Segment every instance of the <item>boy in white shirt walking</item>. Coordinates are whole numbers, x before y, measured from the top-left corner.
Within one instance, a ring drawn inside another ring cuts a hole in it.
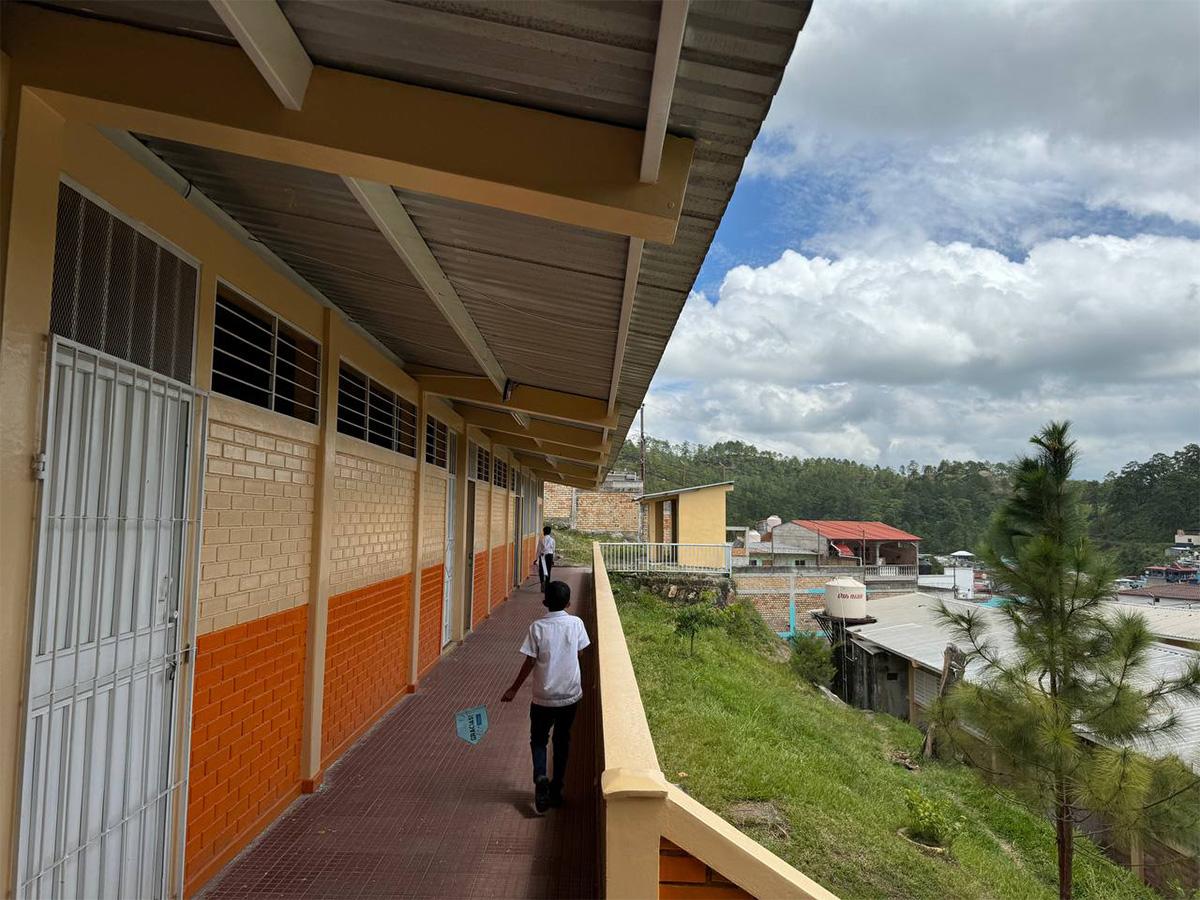
[[[530,741],[535,789],[534,806],[538,814],[543,814],[548,807],[560,805],[568,758],[571,728],[583,693],[578,655],[591,644],[582,620],[564,611],[570,602],[570,588],[565,582],[549,582],[543,602],[548,612],[532,623],[520,651],[526,658],[514,682],[501,698],[505,702],[511,702],[528,675],[534,673],[533,699],[530,708]],[[553,730],[553,779],[547,778],[547,746]]]
[[[537,547],[537,564],[540,584],[542,593],[545,594],[549,583],[556,550],[556,542],[550,525],[543,527],[543,535],[539,540]]]

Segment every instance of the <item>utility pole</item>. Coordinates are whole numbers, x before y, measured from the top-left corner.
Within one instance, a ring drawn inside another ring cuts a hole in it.
[[[647,491],[646,478],[645,440],[644,417],[644,402],[639,410],[640,422],[640,476],[643,487],[643,492]]]

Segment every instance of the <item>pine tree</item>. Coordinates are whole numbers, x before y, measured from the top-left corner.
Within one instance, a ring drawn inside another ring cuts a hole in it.
[[[1030,441],[1038,452],[1017,462],[1010,496],[1000,505],[980,554],[1003,592],[1015,599],[998,612],[943,607],[942,615],[966,647],[969,675],[935,706],[934,721],[970,757],[969,733],[982,734],[1014,787],[1034,807],[1050,815],[1055,823],[1060,898],[1071,898],[1074,837],[1081,821],[1094,815],[1124,838],[1169,835],[1195,845],[1200,811],[1200,780],[1178,757],[1156,758],[1138,750],[1152,750],[1155,738],[1176,729],[1175,705],[1200,696],[1200,664],[1193,659],[1171,677],[1155,678],[1146,669],[1153,638],[1142,615],[1116,612],[1109,602],[1113,572],[1108,560],[1091,546],[1075,486],[1069,480],[1077,455],[1067,422],[1050,424]]]

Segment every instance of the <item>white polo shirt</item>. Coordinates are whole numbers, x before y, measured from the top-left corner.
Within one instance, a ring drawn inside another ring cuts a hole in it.
[[[541,706],[555,707],[566,706],[579,701],[583,695],[578,653],[591,644],[581,619],[561,610],[551,611],[532,623],[521,647],[521,653],[536,660],[533,676],[533,702]]]

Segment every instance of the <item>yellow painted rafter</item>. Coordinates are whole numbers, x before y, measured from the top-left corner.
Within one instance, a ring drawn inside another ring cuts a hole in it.
[[[547,455],[562,460],[571,460],[586,463],[598,467],[604,463],[604,456],[599,450],[590,450],[514,434],[504,434],[485,430],[484,434],[492,441],[503,444],[515,450],[524,450],[532,453]]]
[[[657,183],[641,183],[639,173],[644,142],[642,131],[315,66],[300,111],[285,110],[239,48],[21,5],[6,4],[2,42],[13,61],[14,75],[66,118],[509,210],[574,225],[666,243],[674,242],[694,149],[691,138],[666,136]]]
[[[544,440],[597,452],[607,451],[608,447],[601,432],[574,426],[532,419],[527,429],[520,425],[508,413],[458,405],[455,409],[467,424],[501,434],[509,434]]]
[[[507,412],[602,428],[615,428],[619,418],[608,410],[606,401],[574,394],[520,384],[510,385],[506,400],[503,390],[499,389],[487,378],[454,374],[413,374],[416,379],[427,392],[451,399],[482,405]]]

